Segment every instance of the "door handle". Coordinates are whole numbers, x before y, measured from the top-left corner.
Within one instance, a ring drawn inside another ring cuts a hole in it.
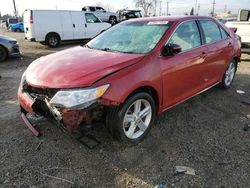
[[[75,28],[75,24],[73,24],[73,28]]]
[[[85,24],[86,29],[87,28],[87,24]]]

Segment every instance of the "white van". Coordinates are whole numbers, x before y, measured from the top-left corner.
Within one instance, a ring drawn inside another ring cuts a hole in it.
[[[59,46],[60,42],[65,40],[69,40],[90,39],[94,37],[101,32],[102,32],[112,26],[108,23],[104,23],[96,17],[93,13],[80,11],[75,11],[53,10],[25,10],[24,15],[24,21],[25,39],[32,41],[36,41],[50,46],[51,47],[55,47]]]
[[[250,10],[245,9],[241,9],[239,12],[237,21],[228,22],[227,21],[225,25],[230,28],[237,28],[236,34],[237,34],[241,37],[242,43],[242,47],[250,47]]]

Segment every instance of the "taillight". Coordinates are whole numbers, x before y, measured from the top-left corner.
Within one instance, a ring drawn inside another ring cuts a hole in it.
[[[33,24],[33,12],[31,10],[30,19],[30,23]]]

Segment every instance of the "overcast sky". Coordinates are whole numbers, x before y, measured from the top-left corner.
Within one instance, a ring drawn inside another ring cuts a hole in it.
[[[52,9],[75,10],[80,10],[85,5],[94,5],[98,3],[110,8],[115,11],[123,8],[136,9],[135,5],[134,0],[74,0],[15,0],[16,4],[19,14],[22,14],[25,9]],[[182,15],[186,12],[190,12],[191,8],[195,6],[195,0],[165,0],[161,0],[161,5],[162,9],[161,10],[162,14],[166,13],[167,1],[169,2],[169,12],[173,15],[178,15],[178,14]],[[225,8],[232,11],[232,13],[237,13],[240,8],[246,8],[250,9],[250,0],[216,0],[215,11],[216,13],[223,12]],[[199,10],[200,15],[208,15],[210,11],[211,13],[213,0],[197,0],[198,4],[200,4],[200,12]],[[13,0],[0,0],[0,11],[2,15],[8,13],[13,14]],[[157,9],[157,14],[159,14],[160,7],[158,2]],[[160,0],[157,1],[160,2]]]

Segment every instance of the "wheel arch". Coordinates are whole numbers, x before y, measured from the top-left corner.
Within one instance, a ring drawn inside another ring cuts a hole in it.
[[[160,98],[158,93],[156,89],[152,86],[148,85],[143,85],[145,86],[141,86],[134,89],[125,97],[124,102],[133,95],[141,92],[145,92],[149,94],[153,97],[154,100],[156,105],[156,109],[159,110],[160,104]]]
[[[47,44],[46,40],[47,42],[47,37],[50,35],[57,35],[61,41],[61,37],[59,33],[55,32],[50,32],[46,34],[45,39],[45,41]]]

